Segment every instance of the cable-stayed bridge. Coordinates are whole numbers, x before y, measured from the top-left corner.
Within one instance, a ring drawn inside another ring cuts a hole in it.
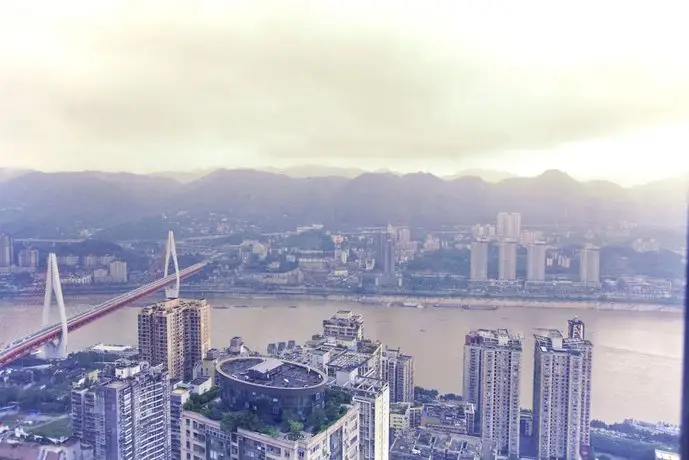
[[[181,270],[179,268],[173,234],[169,231],[165,262],[165,270],[163,278],[152,282],[126,293],[122,294],[68,318],[66,312],[60,281],[56,255],[51,253],[48,258],[46,281],[46,287],[43,306],[42,328],[8,344],[0,347],[0,368],[5,366],[22,357],[42,348],[44,356],[48,358],[65,358],[67,353],[68,334],[132,302],[152,294],[161,289],[165,288],[166,298],[178,298],[181,280],[191,276],[199,272],[206,266],[206,262],[198,263]],[[60,318],[59,322],[50,324],[50,311],[54,294]],[[170,273],[171,267],[175,270]]]

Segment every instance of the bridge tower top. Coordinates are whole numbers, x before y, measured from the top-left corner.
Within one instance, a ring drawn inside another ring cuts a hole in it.
[[[56,345],[48,344],[45,349],[46,356],[50,357],[65,358],[67,355],[67,348],[68,326],[66,311],[62,290],[56,254],[51,252],[48,257],[46,279],[46,287],[44,301],[42,320],[43,327],[50,326],[50,311],[53,294],[55,295],[60,318],[61,328],[61,337]]]
[[[167,287],[165,291],[167,299],[175,299],[179,297],[180,285],[180,274],[174,237],[173,231],[171,229],[168,233],[168,238],[166,248],[166,250],[164,277],[169,276],[170,264],[170,259],[172,259],[176,277],[174,287]]]

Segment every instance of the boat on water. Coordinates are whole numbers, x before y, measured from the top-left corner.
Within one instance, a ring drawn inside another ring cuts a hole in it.
[[[229,309],[230,307],[226,305],[222,305],[220,306],[214,306],[211,308],[216,309]]]
[[[468,306],[468,305],[460,303],[452,302],[439,302],[441,303],[436,303],[432,306],[438,308],[463,308]]]
[[[493,311],[498,309],[498,305],[464,305],[463,304],[462,309],[467,310],[484,310]]]
[[[402,306],[405,307],[409,307],[418,308],[419,306],[419,304],[415,302],[402,302]],[[422,306],[421,308],[423,308]]]
[[[380,304],[381,302],[375,299],[364,298],[360,298],[359,300],[358,298],[358,303],[365,304],[373,305],[376,304]]]
[[[233,307],[238,308],[249,308],[249,305],[236,305]]]
[[[295,309],[298,307],[295,305],[291,305],[287,308]]]

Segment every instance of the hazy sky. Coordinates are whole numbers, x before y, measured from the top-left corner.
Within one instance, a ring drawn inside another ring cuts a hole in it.
[[[582,178],[605,177],[625,183],[641,182],[689,170],[689,60],[686,56],[688,5],[681,0],[642,2],[604,0],[552,1],[334,1],[265,0],[231,1],[0,1],[0,166],[37,168],[45,170],[76,169],[127,170],[141,172],[219,167],[283,166],[309,164],[447,173],[478,166],[528,174],[555,167]]]

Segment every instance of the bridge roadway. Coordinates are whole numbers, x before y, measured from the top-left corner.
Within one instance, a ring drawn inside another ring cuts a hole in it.
[[[127,293],[119,295],[84,312],[68,318],[68,332],[75,330],[91,322],[100,318],[125,305],[155,292],[176,280],[176,276],[174,273],[166,277],[150,283]],[[0,368],[1,368],[41,347],[51,341],[58,339],[61,334],[62,326],[59,322],[15,341],[0,349]],[[180,270],[180,278],[184,279],[199,272],[207,265],[205,261]]]

